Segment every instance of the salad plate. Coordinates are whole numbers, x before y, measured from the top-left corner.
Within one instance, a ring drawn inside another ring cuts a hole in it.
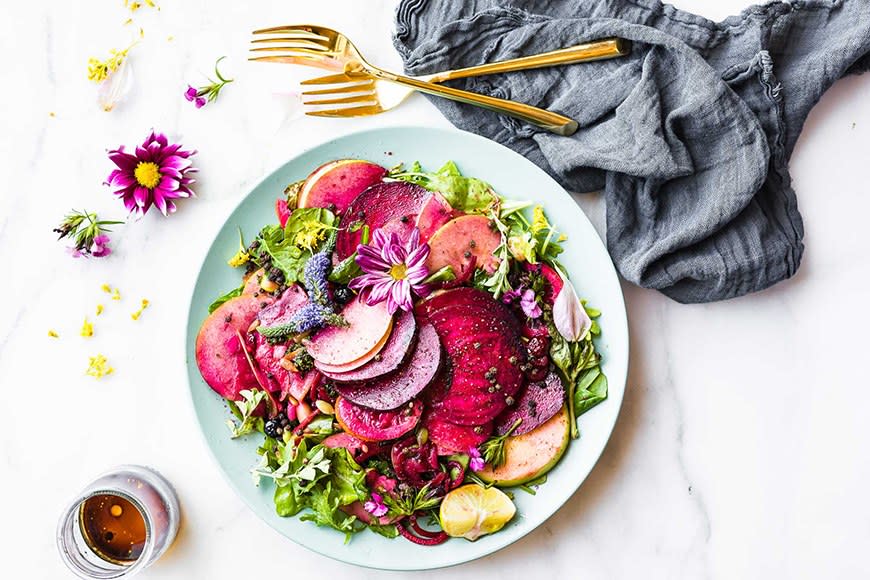
[[[390,127],[351,134],[309,149],[275,170],[247,194],[218,231],[200,269],[191,300],[185,339],[190,395],[206,444],[234,490],[261,519],[290,539],[318,553],[355,565],[394,570],[423,570],[464,563],[502,549],[534,530],[571,498],[597,462],[614,427],[622,401],[628,365],[628,332],[624,302],[615,269],[596,231],[570,196],[540,168],[502,145],[466,132],[420,127]]]

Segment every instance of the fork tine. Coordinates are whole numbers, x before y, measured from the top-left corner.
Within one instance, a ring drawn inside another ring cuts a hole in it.
[[[253,46],[248,49],[252,52],[271,52],[294,51],[302,51],[303,54],[314,54],[319,55],[330,54],[334,54],[334,52],[329,50],[325,47],[311,44],[313,45],[293,45],[271,46]]]
[[[310,40],[318,40],[326,42],[331,41],[328,37],[317,34],[309,30],[304,26],[280,26],[255,30],[251,33],[255,35],[264,34],[271,34],[284,33],[295,34]]]
[[[339,104],[347,104],[370,103],[378,101],[376,97],[373,93],[366,93],[368,94],[363,94],[344,97],[322,99],[311,101],[304,101],[302,105],[311,106],[315,106]]]
[[[284,55],[257,56],[249,56],[248,60],[254,62],[268,62],[298,64],[304,66],[309,66],[322,69],[330,69],[341,68],[336,65],[329,66],[330,63],[338,63],[333,58],[321,56],[319,57],[299,55],[286,54]]]
[[[300,82],[301,85],[337,84],[341,84],[350,82],[359,81],[365,79],[351,77],[343,73],[330,75],[305,80]]]
[[[324,117],[347,117],[366,116],[378,114],[384,112],[384,109],[379,105],[368,105],[370,106],[351,107],[328,110],[316,111],[310,111],[306,112],[306,115]]]
[[[351,93],[371,92],[375,86],[373,81],[366,81],[366,82],[355,84],[350,84],[343,86],[333,88],[305,91],[300,94],[306,96]]]
[[[303,48],[315,50],[329,50],[329,46],[326,44],[299,37],[270,37],[266,38],[255,38],[251,40],[252,45],[271,44],[279,43],[288,44],[295,48]]]

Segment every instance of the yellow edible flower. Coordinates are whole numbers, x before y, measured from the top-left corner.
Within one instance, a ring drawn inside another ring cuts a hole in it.
[[[96,309],[96,315],[99,316],[103,312],[104,308],[105,307],[101,304],[97,304]]]
[[[304,222],[303,226],[296,234],[293,240],[294,245],[302,249],[314,252],[320,241],[326,238],[326,233],[330,230],[335,229],[316,220],[308,220]]]
[[[235,268],[243,265],[247,263],[250,259],[250,254],[243,249],[241,249],[228,261],[228,265]]]
[[[111,49],[109,58],[104,61],[102,61],[92,56],[88,61],[88,79],[99,84],[105,80],[121,66],[127,56],[129,51],[135,43],[129,46],[125,49],[119,51],[115,49]]]
[[[48,332],[48,336],[52,338],[57,338],[59,337],[58,333],[54,330],[53,329],[49,329]]]
[[[103,354],[98,354],[93,357],[89,357],[89,365],[86,371],[87,375],[98,379],[110,374],[114,371],[113,367],[109,366],[106,358]]]
[[[111,293],[112,291],[112,289],[110,285],[106,283],[103,283],[101,287],[102,291],[106,292],[107,293]]]
[[[146,299],[142,299],[140,308],[135,312],[131,314],[131,318],[135,321],[139,319],[144,310],[149,306],[150,302]]]
[[[543,230],[548,229],[551,227],[544,213],[543,206],[538,205],[533,208],[533,218],[531,228],[532,233],[537,233]]]
[[[121,296],[119,291],[116,287],[112,292],[111,299],[117,301],[121,300]]]
[[[94,335],[93,329],[93,325],[89,322],[87,318],[85,318],[79,334],[83,337],[90,337]]]

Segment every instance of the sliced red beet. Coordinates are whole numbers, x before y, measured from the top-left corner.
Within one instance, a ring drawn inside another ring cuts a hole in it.
[[[493,303],[497,303],[490,293],[469,287],[462,287],[449,290],[436,291],[426,298],[418,302],[415,307],[415,314],[422,319],[426,319],[431,312],[450,306],[473,305],[479,305],[487,308],[491,307]]]
[[[354,253],[361,239],[362,233],[362,225],[368,225],[371,231],[382,228],[388,223],[409,224],[412,229],[417,217],[429,194],[427,190],[419,186],[405,182],[387,182],[373,185],[358,195],[341,215],[342,228],[338,233],[335,252],[338,260],[342,260]]]
[[[520,419],[522,420],[511,435],[520,435],[533,430],[557,414],[565,403],[565,388],[561,378],[556,372],[550,371],[544,381],[529,383],[513,407],[509,408],[495,420],[495,430],[500,435],[504,434]]]
[[[239,337],[244,336],[260,310],[262,301],[268,304],[272,299],[268,297],[254,298],[250,295],[243,295],[227,301],[205,319],[198,333],[195,346],[196,361],[202,377],[213,390],[223,397],[237,400],[242,389],[260,388],[245,355],[245,345],[240,342]]]
[[[476,425],[460,425],[446,421],[428,413],[423,420],[423,426],[427,428],[429,440],[437,446],[439,455],[449,455],[455,453],[467,453],[470,448],[479,446],[489,437],[493,429],[492,421]]]
[[[492,299],[489,307],[472,304],[446,306],[429,314],[429,321],[437,331],[451,363],[452,375],[446,395],[431,406],[438,417],[451,422],[466,425],[475,425],[491,421],[507,407],[514,403],[514,397],[524,383],[525,378],[519,367],[525,360],[525,350],[521,342],[519,324],[509,309]]]
[[[291,284],[280,296],[275,302],[259,311],[257,318],[262,326],[267,327],[274,326],[287,323],[296,311],[309,301],[303,288],[296,284]]]
[[[407,433],[415,428],[419,421],[423,410],[423,404],[419,400],[411,402],[399,409],[388,411],[376,411],[353,403],[340,396],[336,401],[335,406],[336,418],[343,429],[354,436],[365,441],[385,441],[397,438]]]
[[[424,325],[420,329],[415,348],[410,360],[396,372],[372,381],[357,383],[336,384],[335,388],[342,397],[357,404],[376,410],[385,410],[396,409],[414,398],[430,384],[437,375],[441,362],[441,346],[438,335],[432,325]]]
[[[400,311],[394,322],[390,336],[381,351],[369,362],[357,369],[346,372],[334,372],[323,370],[324,375],[338,382],[361,382],[384,376],[395,371],[406,361],[410,358],[417,333],[417,326],[413,312]]]
[[[535,272],[539,272],[548,283],[549,287],[545,289],[543,296],[543,300],[547,303],[552,305],[555,301],[556,296],[560,293],[564,283],[560,275],[550,266],[544,263],[532,264],[526,262],[522,265],[526,271]]]

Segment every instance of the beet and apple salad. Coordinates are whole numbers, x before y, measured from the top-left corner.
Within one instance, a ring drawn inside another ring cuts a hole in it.
[[[567,237],[552,226],[542,207],[501,197],[483,180],[463,175],[452,161],[433,173],[417,164],[388,169],[364,160],[346,159],[325,163],[303,180],[289,185],[275,202],[276,218],[246,243],[241,230],[239,250],[227,263],[244,273],[240,285],[214,301],[196,339],[196,362],[206,383],[227,401],[234,417],[227,420],[231,437],[263,436],[252,472],[255,485],[273,485],[276,512],[281,516],[296,516],[350,535],[366,529],[391,538],[401,536],[420,545],[437,545],[454,536],[471,540],[499,530],[516,515],[510,488],[534,493],[578,434],[577,417],[607,398],[607,383],[594,342],[600,333],[597,312],[580,299],[558,259]]]

